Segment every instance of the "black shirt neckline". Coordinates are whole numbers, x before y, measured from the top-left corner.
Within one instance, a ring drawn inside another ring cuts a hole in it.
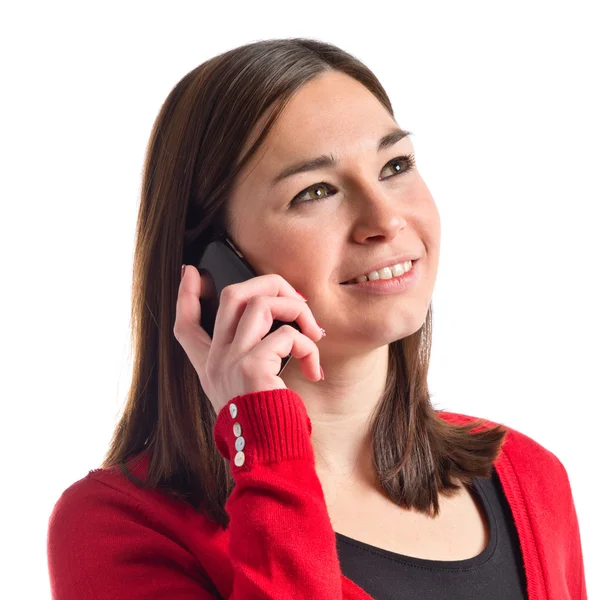
[[[469,489],[475,493],[476,500],[483,506],[489,527],[489,538],[486,547],[476,556],[460,560],[434,560],[405,555],[380,548],[335,532],[335,536],[340,543],[344,543],[393,561],[400,562],[418,568],[425,568],[430,570],[461,571],[477,568],[489,560],[494,555],[498,540],[497,520],[483,486],[477,476],[473,480],[473,486]],[[491,479],[492,484],[497,485],[494,472]]]

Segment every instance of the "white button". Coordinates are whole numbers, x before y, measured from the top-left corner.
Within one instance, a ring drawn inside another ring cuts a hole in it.
[[[238,437],[235,441],[235,447],[237,451],[240,451],[244,449],[245,445],[245,441],[244,437]]]
[[[235,422],[233,426],[233,430],[236,437],[237,437],[241,436],[242,430],[241,425],[239,422]]]
[[[240,467],[244,464],[245,460],[245,455],[243,451],[240,451],[236,453],[234,460],[236,466]]]
[[[229,407],[231,417],[235,419],[238,413],[237,407],[236,405],[232,403]]]

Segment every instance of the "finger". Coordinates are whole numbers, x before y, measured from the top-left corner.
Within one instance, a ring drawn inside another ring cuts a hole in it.
[[[281,360],[290,354],[300,361],[301,370],[308,379],[315,381],[321,380],[320,355],[316,343],[289,325],[283,325],[259,343],[247,356],[252,358],[255,354],[255,361],[250,358],[251,362],[267,363],[273,365],[271,373],[276,377],[281,367]]]
[[[173,330],[175,336],[186,352],[197,371],[205,366],[211,342],[210,336],[200,325],[200,318],[201,314],[200,299],[202,282],[198,270],[192,265],[187,265],[179,286],[176,308],[176,316]]]
[[[306,303],[299,298],[263,296],[255,296],[248,300],[245,310],[240,319],[237,328],[232,344],[239,353],[243,354],[247,353],[267,335],[271,328],[275,319],[287,322],[297,321],[302,333],[316,342],[322,338],[322,331],[318,326],[312,312]]]
[[[285,296],[292,298],[299,298],[295,290],[284,278],[277,274],[267,274],[254,277],[248,280],[225,287],[221,293],[215,323],[213,335],[213,345],[216,351],[222,350],[223,346],[231,344],[235,336],[238,324],[244,312],[249,299],[255,296],[270,296],[274,297]]]

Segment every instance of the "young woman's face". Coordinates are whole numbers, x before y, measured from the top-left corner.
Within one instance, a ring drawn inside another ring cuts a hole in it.
[[[230,238],[259,274],[278,273],[306,297],[316,319],[328,334],[319,345],[334,344],[342,347],[377,347],[410,335],[423,325],[429,306],[437,273],[440,241],[439,213],[428,188],[408,157],[415,152],[408,135],[378,152],[379,139],[400,127],[370,91],[352,78],[337,72],[327,72],[307,83],[293,97],[253,159],[238,176],[229,204],[233,225]],[[372,271],[372,267],[404,255],[419,257],[415,265],[416,284],[404,291],[390,294],[362,293],[354,286],[342,284],[351,278]],[[333,156],[339,164],[297,173],[272,183],[286,168],[322,155]]]

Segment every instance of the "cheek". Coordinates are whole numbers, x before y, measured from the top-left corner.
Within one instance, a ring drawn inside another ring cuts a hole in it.
[[[256,264],[255,269],[259,274],[276,273],[280,275],[296,289],[306,296],[310,293],[314,297],[326,284],[335,270],[334,257],[339,255],[332,248],[330,235],[315,235],[314,228],[310,231],[287,231],[280,228],[271,230],[268,235],[268,244],[257,239],[252,244],[252,250],[248,255],[249,264]]]
[[[441,235],[441,221],[439,212],[435,203],[432,200],[432,203],[427,220],[429,236],[431,239],[430,243],[437,248],[439,247]]]
[[[339,248],[335,247],[336,241],[343,239],[339,232],[325,224],[321,227],[322,223],[311,220],[306,220],[311,222],[303,227],[299,226],[275,229],[269,235],[268,252],[270,259],[283,266],[287,271],[292,270],[298,278],[308,279],[312,276],[321,280],[323,272],[331,271],[335,263],[334,257],[339,256]]]
[[[441,224],[440,215],[436,204],[432,196],[427,187],[423,182],[420,191],[420,199],[418,203],[419,208],[417,218],[421,235],[425,244],[431,253],[438,249],[441,235]]]

